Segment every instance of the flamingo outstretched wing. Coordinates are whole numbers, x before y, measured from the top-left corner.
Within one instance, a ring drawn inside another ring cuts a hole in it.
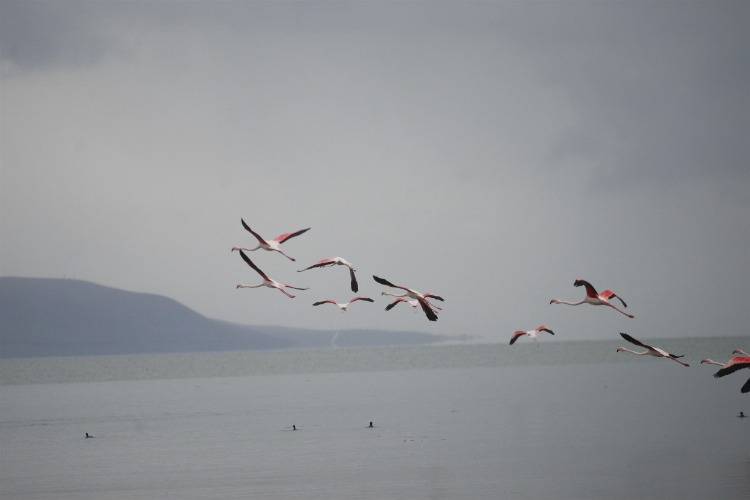
[[[512,345],[522,336],[527,334],[527,332],[525,331],[515,331],[512,336],[510,340],[510,345]]]
[[[252,268],[264,279],[268,281],[270,281],[270,280],[266,274],[252,262],[252,260],[245,254],[243,250],[239,250],[239,252],[243,260]]]
[[[259,242],[260,243],[266,245],[268,244],[266,240],[261,236],[250,228],[245,222],[244,219],[241,219],[242,226],[256,238]]]
[[[355,274],[355,270],[351,267],[349,267],[350,281],[350,285],[351,289],[354,293],[358,292],[358,285]]]
[[[601,296],[607,299],[608,300],[612,298],[616,298],[622,303],[623,307],[627,307],[627,305],[623,299],[615,293],[610,290],[606,290],[602,292]]]
[[[297,271],[297,272],[301,272],[315,268],[319,268],[332,266],[336,264],[333,258],[327,258],[319,261],[303,269]]]
[[[324,300],[318,301],[312,304],[313,306],[317,306],[322,304],[329,303],[336,305],[338,305],[339,304],[335,301],[330,299],[328,299]]]
[[[598,293],[594,287],[587,281],[579,278],[574,281],[574,286],[579,287],[584,286],[586,290],[586,294],[590,297],[594,298],[598,297]]]
[[[735,372],[741,369],[750,368],[750,357],[734,357],[729,360],[725,366],[717,371],[713,376],[718,378]]]
[[[308,231],[311,228],[307,228],[292,232],[284,233],[272,239],[276,241],[281,244],[282,243],[289,239],[300,235]]]
[[[374,302],[375,301],[371,298],[362,296],[357,296],[350,300],[350,303],[352,303],[359,300],[364,301],[370,302]]]

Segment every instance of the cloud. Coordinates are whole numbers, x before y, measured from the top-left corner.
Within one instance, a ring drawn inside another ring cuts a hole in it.
[[[234,321],[335,328],[361,325],[489,335],[560,318],[562,330],[581,337],[598,335],[586,312],[549,307],[550,297],[576,295],[571,281],[580,276],[623,293],[639,319],[662,297],[655,291],[673,284],[680,292],[644,323],[644,329],[667,332],[676,313],[706,297],[731,297],[699,314],[687,314],[680,330],[740,321],[737,306],[747,294],[746,233],[748,149],[739,139],[750,114],[740,103],[749,82],[742,16],[747,8],[738,3],[508,2],[112,2],[0,3],[3,36],[1,249],[3,274],[82,278],[113,286],[168,295],[205,314]],[[248,243],[240,217],[267,236],[308,226],[313,230],[289,244],[300,266],[339,254],[356,264],[364,291],[380,293],[370,274],[447,295],[440,321],[426,326],[423,318],[375,307],[331,318],[309,304],[319,298],[343,299],[338,272],[296,274],[296,267],[265,254],[257,255],[259,265],[274,278],[312,288],[293,301],[269,290],[234,290],[233,285],[252,276],[230,246]]]
[[[0,10],[0,45],[2,49],[3,72],[6,73],[12,69],[27,70],[55,69],[96,66],[109,54],[121,54],[123,49],[116,38],[102,33],[90,15],[86,4],[82,2],[65,2],[15,1],[3,1]]]

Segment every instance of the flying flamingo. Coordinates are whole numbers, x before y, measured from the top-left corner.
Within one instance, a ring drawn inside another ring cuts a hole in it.
[[[350,262],[341,257],[333,257],[329,258],[323,259],[304,269],[297,271],[302,272],[314,268],[331,267],[329,266],[340,265],[345,266],[349,269],[351,290],[355,293],[358,291],[358,285],[355,274],[356,270]]]
[[[397,298],[387,305],[385,309],[387,311],[391,310],[394,307],[399,303],[404,303],[409,304],[413,309],[416,314],[417,307],[419,307],[419,302],[416,300],[409,300],[401,297],[397,297]],[[386,295],[386,292],[382,292],[382,294]]]
[[[419,308],[419,302],[415,299],[411,300],[404,298],[407,296],[406,294],[400,295],[393,294],[386,291],[382,291],[381,295],[394,297],[395,299],[385,307],[386,312],[396,306],[400,302],[404,302],[409,304],[415,311],[418,306]],[[422,295],[427,299],[430,298],[436,298],[440,300],[444,300],[442,298],[432,293],[426,293]],[[443,309],[428,301],[429,304],[436,312]]]
[[[627,352],[638,355],[650,355],[656,357],[662,357],[670,359],[683,365],[689,368],[689,364],[680,361],[676,358],[685,357],[682,355],[675,355],[667,352],[657,347],[650,346],[639,341],[628,334],[620,332],[621,336],[626,340],[631,343],[646,349],[644,352],[638,352],[630,350],[626,348],[619,347],[616,352]]]
[[[564,301],[557,299],[552,299],[549,304],[563,304],[575,306],[586,303],[593,305],[603,305],[608,306],[625,315],[630,318],[634,318],[634,316],[623,311],[609,302],[610,298],[618,298],[625,308],[627,305],[619,296],[610,290],[604,290],[600,295],[590,283],[582,279],[577,279],[573,282],[575,287],[584,286],[586,290],[586,295],[581,301],[573,302]]]
[[[521,336],[526,335],[533,341],[536,342],[538,332],[544,331],[554,336],[554,332],[547,327],[543,325],[535,329],[526,331],[522,330],[515,331],[512,336],[510,341],[510,345],[513,345]]]
[[[324,300],[316,302],[311,305],[316,306],[323,304],[328,303],[334,304],[339,307],[342,312],[345,312],[350,304],[356,301],[362,300],[360,301],[374,302],[374,300],[368,297],[356,296],[349,301],[345,303],[339,303],[333,300],[329,299]]]
[[[400,289],[405,291],[405,294],[400,297],[408,297],[417,300],[429,321],[437,321],[437,315],[433,305],[427,300],[426,295],[409,288],[402,286],[393,284],[387,280],[373,275],[374,280],[378,283],[387,286]],[[443,298],[434,294],[430,293],[431,298],[442,301],[444,300]]]
[[[720,363],[707,358],[702,360],[701,363],[714,364],[721,366],[722,368],[717,371],[713,376],[717,378],[733,373],[738,370],[745,368],[750,368],[750,357],[740,349],[735,349],[732,354],[741,354],[741,356],[735,356],[725,363]],[[750,378],[742,387],[740,392],[745,393],[750,392]]]
[[[411,300],[401,297],[396,297],[393,301],[386,306],[385,310],[388,311],[395,307],[398,303],[405,303],[410,305],[416,314],[419,305],[419,301],[415,299]],[[442,309],[435,305],[430,303],[430,306],[434,309],[436,314]],[[383,295],[393,295],[386,292],[382,292]]]
[[[232,251],[238,250],[253,251],[261,248],[267,251],[276,251],[283,255],[292,261],[295,261],[296,259],[288,255],[281,250],[280,245],[293,237],[303,234],[311,228],[303,229],[289,233],[284,233],[270,240],[266,240],[248,226],[242,218],[241,222],[244,228],[252,234],[258,241],[258,246],[253,248],[237,247],[238,246],[232,247]]]
[[[294,298],[295,296],[288,293],[284,288],[291,288],[297,290],[307,290],[307,288],[300,288],[276,281],[270,278],[250,260],[250,258],[240,248],[239,252],[243,260],[261,276],[263,280],[262,284],[254,285],[237,284],[235,288],[258,288],[264,286],[277,289],[289,297]]]
[[[431,292],[428,292],[421,295],[427,299],[432,298],[437,300],[444,301],[443,298]],[[404,294],[398,295],[384,291],[380,294],[382,295],[389,296],[399,298],[403,298],[409,296],[408,294]],[[429,304],[434,308],[441,309],[435,305],[431,303]]]

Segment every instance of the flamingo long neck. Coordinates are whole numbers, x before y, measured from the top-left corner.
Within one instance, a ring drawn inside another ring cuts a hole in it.
[[[232,251],[240,250],[247,251],[254,251],[262,247],[259,245],[253,248],[241,247],[234,247],[233,246]]]
[[[577,302],[573,302],[556,299],[555,303],[568,305],[575,306],[583,304],[585,301],[585,299],[583,299]]]
[[[650,354],[649,351],[639,352],[633,351],[629,349],[625,348],[620,348],[620,350],[626,352],[636,355],[646,355]]]
[[[405,293],[405,294],[398,295],[388,292],[382,292],[382,295],[393,296],[391,297],[401,298],[406,297],[409,295]]]
[[[238,288],[258,288],[264,286],[263,284],[253,285],[242,284],[238,284],[237,287]]]

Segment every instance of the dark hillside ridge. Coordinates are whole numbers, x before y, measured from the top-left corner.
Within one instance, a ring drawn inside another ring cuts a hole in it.
[[[236,324],[207,318],[169,298],[153,294],[130,292],[72,279],[0,277],[0,358],[215,351],[301,347],[330,347],[333,333],[273,327],[258,327]],[[351,331],[341,333],[335,342],[339,346],[402,344],[421,344],[439,341],[441,337],[419,333]]]

